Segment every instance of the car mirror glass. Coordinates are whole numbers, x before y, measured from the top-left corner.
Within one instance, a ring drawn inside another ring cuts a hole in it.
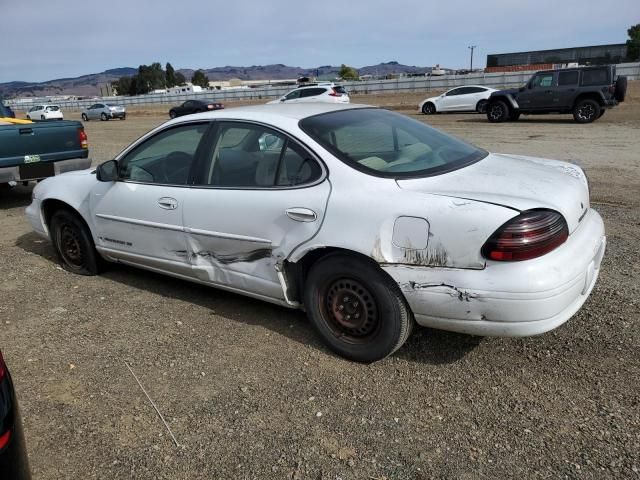
[[[117,180],[118,176],[118,162],[115,160],[110,160],[98,166],[96,170],[96,177],[98,181],[105,182],[112,182]]]

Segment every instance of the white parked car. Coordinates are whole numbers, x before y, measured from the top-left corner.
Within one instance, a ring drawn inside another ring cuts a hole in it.
[[[94,171],[72,172],[44,180],[36,186],[26,214],[34,230],[51,241],[65,269],[84,275],[98,274],[104,260],[119,262],[236,292],[291,308],[304,308],[326,345],[345,357],[359,361],[376,361],[394,352],[406,341],[414,324],[478,335],[517,336],[540,334],[564,324],[582,306],[596,282],[606,243],[602,219],[590,206],[588,181],[580,167],[559,161],[489,153],[400,114],[376,107],[317,104],[243,107],[180,117],[156,128]]]
[[[36,105],[29,109],[26,115],[28,120],[48,120],[52,119],[63,120],[63,114],[58,105],[47,105]]]
[[[488,103],[488,99],[493,91],[497,90],[487,87],[486,86],[463,86],[454,88],[438,96],[425,99],[419,105],[419,111],[425,114],[433,114],[443,112],[467,112],[476,111],[480,113],[484,112]]]
[[[295,89],[289,92],[278,99],[268,102],[268,104],[291,103],[323,102],[326,103],[350,103],[350,99],[344,87],[330,83],[325,84],[319,84],[301,87]]]

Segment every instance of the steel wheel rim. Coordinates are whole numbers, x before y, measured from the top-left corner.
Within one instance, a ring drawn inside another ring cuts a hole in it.
[[[84,258],[82,250],[81,241],[79,236],[75,229],[65,224],[60,231],[60,240],[59,244],[61,253],[66,263],[75,267],[82,267]]]
[[[339,278],[330,282],[321,298],[321,310],[328,326],[334,335],[350,343],[364,343],[378,332],[380,322],[377,304],[372,294],[364,285],[352,278]]]

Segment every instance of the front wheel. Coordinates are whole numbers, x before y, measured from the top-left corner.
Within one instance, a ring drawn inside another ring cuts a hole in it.
[[[487,108],[488,102],[487,100],[481,100],[477,103],[476,107],[476,111],[479,113],[485,113]]]
[[[373,362],[389,356],[403,345],[412,331],[414,320],[411,312],[397,285],[376,265],[364,259],[336,253],[323,258],[313,266],[306,280],[304,303],[311,322],[329,348],[343,357],[360,362]]]
[[[169,115],[171,119],[173,119],[177,117],[177,113],[174,110],[170,110]]]
[[[576,103],[573,112],[574,120],[579,123],[590,123],[596,120],[600,116],[601,108],[598,102],[592,99],[583,99]]]
[[[59,210],[53,214],[50,225],[50,229],[54,248],[65,269],[73,273],[84,275],[96,275],[99,271],[99,257],[94,245],[90,232],[82,220],[75,214],[67,210]]]
[[[89,120],[88,116],[84,113],[82,113],[81,117],[83,121],[88,122],[86,121],[90,121]]]
[[[120,120],[125,120],[126,119],[126,115],[122,115],[120,118]]]
[[[436,109],[435,105],[431,102],[426,102],[422,107],[422,113],[426,115],[436,114]]]
[[[103,112],[101,115],[101,120],[103,121],[107,121],[108,119],[107,114]]]
[[[486,110],[487,118],[490,122],[497,123],[506,121],[509,117],[509,109],[507,105],[504,101],[498,100],[489,103]]]

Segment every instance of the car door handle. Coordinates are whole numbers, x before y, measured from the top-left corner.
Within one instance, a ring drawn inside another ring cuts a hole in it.
[[[312,210],[307,208],[297,207],[292,207],[285,211],[286,215],[293,220],[301,222],[311,222],[315,221],[317,217],[316,213]]]
[[[158,204],[161,208],[169,210],[174,210],[177,208],[178,204],[176,199],[169,197],[163,197],[159,199],[158,200]]]

